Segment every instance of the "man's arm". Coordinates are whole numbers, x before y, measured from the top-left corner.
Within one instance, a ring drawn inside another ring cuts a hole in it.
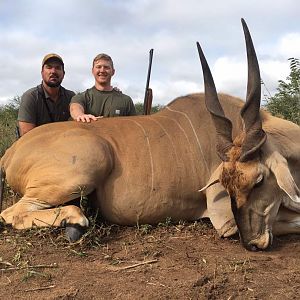
[[[19,128],[20,134],[20,136],[22,136],[29,131],[36,127],[36,125],[32,123],[22,122],[24,121],[18,121]]]
[[[70,114],[73,119],[79,122],[91,122],[91,120],[97,121],[96,120],[100,118],[95,116],[91,114],[86,114],[84,113],[84,109],[82,105],[78,103],[71,103],[70,106]]]
[[[20,136],[22,136],[37,126],[37,112],[37,96],[34,92],[33,89],[31,89],[27,91],[22,95],[21,100],[20,106],[18,112],[18,119],[17,117],[18,122],[19,132]]]
[[[135,116],[136,114],[136,110],[132,99],[129,97],[129,101],[127,107],[127,115],[130,116]]]

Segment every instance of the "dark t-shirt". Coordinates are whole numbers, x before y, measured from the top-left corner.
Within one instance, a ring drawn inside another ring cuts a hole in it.
[[[42,84],[38,86],[30,89],[23,94],[21,98],[21,102],[18,114],[18,121],[21,121],[34,124],[37,126],[48,123],[62,121],[67,121],[70,117],[69,106],[71,99],[75,94],[74,92],[61,87],[59,91],[59,97],[57,101],[52,101],[47,92],[43,89]]]
[[[78,103],[83,106],[85,114],[91,114],[95,116],[113,117],[120,116],[125,116],[136,115],[135,107],[131,98],[128,96],[120,92],[115,90],[109,91],[100,91],[93,87],[83,92],[76,95],[72,98],[71,103]]]

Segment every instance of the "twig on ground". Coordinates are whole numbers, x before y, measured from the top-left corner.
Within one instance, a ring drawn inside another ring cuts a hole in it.
[[[142,265],[155,263],[159,261],[156,259],[153,260],[145,261],[138,263],[137,263],[133,265],[122,267],[118,268],[114,268],[115,271],[125,270],[137,267]]]
[[[184,239],[191,238],[194,236],[190,235],[188,236],[175,236],[169,238],[171,239]]]
[[[42,265],[28,266],[14,267],[4,268],[0,269],[0,271],[5,271],[16,270],[27,269],[44,268],[56,268],[58,267],[56,263],[52,263],[54,264],[46,265]]]
[[[4,265],[11,266],[9,267],[13,266],[10,262],[0,261],[0,266],[2,264]],[[0,257],[0,259],[1,259],[1,258]]]
[[[30,289],[26,289],[25,292],[29,292],[41,290],[50,289],[55,287],[55,285],[52,285],[48,286],[42,287]]]

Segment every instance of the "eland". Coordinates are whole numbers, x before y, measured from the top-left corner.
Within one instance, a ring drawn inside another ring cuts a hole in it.
[[[246,43],[248,63],[248,81],[246,101],[224,94],[217,94],[211,73],[200,45],[198,50],[203,70],[205,85],[205,94],[194,94],[175,99],[159,112],[149,116],[106,118],[90,123],[65,122],[48,124],[36,128],[23,136],[8,149],[0,161],[1,172],[12,189],[22,196],[19,201],[1,213],[2,221],[18,229],[47,226],[65,226],[68,238],[72,241],[79,239],[83,231],[90,223],[80,208],[69,203],[73,199],[93,193],[95,197],[91,198],[91,205],[99,210],[102,216],[110,222],[122,225],[153,224],[163,221],[168,217],[175,221],[182,220],[190,221],[208,217],[220,235],[226,237],[239,232],[242,244],[249,250],[265,249],[271,245],[273,234],[300,233],[300,195],[298,187],[300,183],[300,128],[296,124],[274,117],[260,109],[260,73],[254,48],[246,23],[242,20]]]

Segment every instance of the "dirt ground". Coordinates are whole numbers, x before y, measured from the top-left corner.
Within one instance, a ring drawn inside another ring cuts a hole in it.
[[[0,299],[228,299],[300,299],[300,236],[294,235],[275,238],[272,249],[264,252],[249,252],[240,245],[238,238],[228,239],[220,239],[208,221],[189,223],[171,224],[170,219],[156,226],[122,227],[111,225],[94,225],[79,242],[71,244],[66,240],[63,229],[34,229],[27,231],[18,231],[5,227],[0,229]]]
[[[28,232],[16,232],[11,229],[6,229],[1,232],[0,245],[0,299],[7,299],[299,299],[300,279],[300,238],[296,236],[277,238],[271,251],[251,253],[243,249],[237,239],[220,239],[209,224],[201,222],[190,224],[167,225],[163,224],[154,228],[145,227],[131,228],[108,226],[98,229],[100,238],[91,237],[91,242],[87,241],[88,237],[77,244],[70,244],[66,241],[62,230],[32,230]]]

